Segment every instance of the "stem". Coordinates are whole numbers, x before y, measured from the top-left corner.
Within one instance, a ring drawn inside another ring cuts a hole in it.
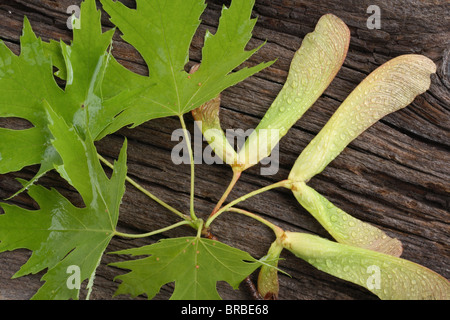
[[[281,228],[277,226],[265,219],[255,214],[248,211],[236,208],[230,208],[226,211],[242,214],[252,218],[262,223],[273,230],[277,238],[283,234],[285,232]]]
[[[190,222],[185,220],[180,222],[179,222],[164,228],[159,229],[154,231],[142,234],[132,234],[124,233],[117,231],[114,232],[114,235],[122,237],[133,238],[141,238],[150,236],[167,231],[183,225],[190,224],[192,223]]]
[[[292,182],[289,180],[285,180],[278,182],[265,187],[259,189],[249,193],[231,202],[213,214],[211,214],[205,224],[205,227],[208,228],[214,219],[218,216],[223,212],[226,211],[233,206],[238,203],[244,201],[249,198],[256,195],[275,188],[279,187],[283,187],[287,184]]]
[[[197,220],[194,209],[194,196],[195,174],[195,168],[194,170],[195,165],[194,162],[192,149],[191,142],[188,130],[187,130],[183,115],[180,115],[179,117],[183,131],[188,148],[189,155],[190,159],[191,171],[191,178],[190,199],[190,211],[191,219],[193,220]]]
[[[156,202],[164,207],[177,215],[187,221],[190,221],[190,218],[176,209],[171,206],[160,199],[145,189],[139,184],[133,180],[127,175],[126,177],[126,181],[127,181],[131,184],[137,189]],[[106,165],[112,169],[114,169],[114,166],[109,161],[104,158],[99,154],[97,154],[97,155],[101,162],[102,162]]]
[[[216,205],[214,209],[211,214],[212,215],[214,215],[220,208],[228,196],[241,175],[242,171],[233,170],[233,176],[231,181],[229,185],[220,199]]]
[[[196,221],[201,221],[197,224],[198,228],[197,233],[197,238],[200,238],[203,230],[203,220],[200,219]]]

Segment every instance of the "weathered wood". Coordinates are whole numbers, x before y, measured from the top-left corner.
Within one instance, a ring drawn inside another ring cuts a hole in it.
[[[379,65],[396,56],[406,53],[422,53],[436,62],[439,71],[432,78],[431,88],[406,108],[384,118],[360,136],[320,174],[310,181],[310,185],[342,209],[362,220],[372,223],[404,243],[403,257],[423,265],[449,278],[450,164],[450,77],[449,54],[450,25],[448,0],[417,0],[389,1],[381,2],[381,30],[369,30],[366,26],[368,1],[316,1],[290,0],[278,1],[256,0],[254,15],[258,17],[251,46],[268,42],[246,65],[277,59],[275,64],[223,93],[221,117],[223,128],[254,128],[281,88],[286,78],[290,61],[306,33],[311,32],[321,15],[330,12],[342,18],[350,27],[352,36],[349,52],[343,67],[324,94],[283,139],[280,144],[280,171],[274,176],[259,176],[259,165],[245,172],[231,194],[232,199],[263,186],[286,178],[296,158],[354,87]],[[189,206],[189,167],[185,165],[174,166],[170,160],[171,149],[178,141],[171,141],[171,132],[179,127],[178,119],[166,118],[151,121],[132,130],[125,129],[97,143],[99,152],[110,159],[116,158],[125,135],[129,143],[129,175],[162,199],[183,211]],[[28,17],[36,33],[45,40],[56,39],[70,40],[71,32],[66,27],[66,8],[81,1],[23,0],[3,0],[0,5],[0,38],[17,54],[24,14]],[[322,273],[287,252],[279,266],[292,276],[280,275],[280,299],[375,299],[374,295],[359,287]],[[307,231],[326,237],[327,233],[296,201],[288,190],[274,190],[241,203],[240,207],[261,215],[289,230]],[[271,232],[257,222],[241,216],[223,214],[213,225],[213,232],[226,243],[248,251],[255,257],[263,257],[273,238]],[[165,210],[128,185],[121,209],[119,228],[129,232],[144,232],[163,227],[178,220]],[[39,287],[42,273],[13,280],[9,279],[27,259],[29,252],[18,250],[0,254],[0,299],[28,299]],[[231,178],[231,171],[225,165],[196,165],[196,209],[200,217],[207,217]],[[105,255],[97,273],[92,299],[110,299],[117,285],[111,280],[123,271],[106,266],[121,257]],[[211,0],[203,16],[203,21],[191,49],[191,61],[201,60],[202,36],[206,29],[216,30],[223,1]],[[141,74],[148,73],[143,60],[131,46],[123,42],[117,34],[113,53],[124,65]],[[5,199],[19,188],[16,177],[30,179],[38,168],[34,166],[17,173],[0,176],[0,198]],[[46,187],[54,186],[75,203],[80,201],[79,196],[53,171],[38,182]],[[130,241],[114,237],[107,252],[156,241],[160,237]],[[250,294],[244,289],[235,292],[228,284],[220,283],[218,287],[224,299],[250,299]],[[27,195],[22,194],[9,202],[29,208],[37,208]],[[190,228],[181,228],[165,233],[163,237],[194,234]],[[169,296],[172,285],[167,285],[156,298],[163,299]],[[19,127],[27,124],[9,119],[0,125]],[[106,28],[112,27],[105,14],[102,20]],[[189,129],[193,130],[192,118],[187,116]],[[129,299],[126,295],[115,299]]]

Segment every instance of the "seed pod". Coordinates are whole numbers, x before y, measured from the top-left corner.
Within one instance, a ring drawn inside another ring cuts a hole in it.
[[[199,127],[203,135],[216,155],[223,161],[229,165],[233,165],[237,163],[237,153],[228,141],[221,127],[219,115],[220,107],[220,94],[217,97],[207,102],[201,106],[193,110],[192,113],[194,120]],[[195,64],[190,71],[191,74],[198,70],[200,64]]]
[[[261,268],[258,277],[258,291],[261,296],[266,300],[277,300],[279,291],[278,271],[277,269],[279,257],[283,248],[278,238],[277,240],[273,242],[267,254],[263,259],[269,263],[266,265],[264,264]]]
[[[360,134],[384,116],[407,106],[419,95],[426,91],[430,85],[430,74],[436,73],[436,66],[430,59],[421,55],[410,54],[397,57],[387,62],[375,70],[360,84],[355,89],[345,100],[318,134],[303,151],[295,163],[289,175],[289,180],[302,182],[307,181],[312,177],[323,170],[348,144]]]
[[[201,106],[193,110],[192,113],[194,120],[199,127],[203,135],[216,155],[224,162],[230,165],[235,165],[237,162],[237,154],[236,152],[227,139],[221,127],[219,118],[220,102],[220,95],[215,98],[207,102]]]
[[[343,21],[330,13],[321,17],[314,31],[306,35],[299,50],[294,55],[286,82],[271,106],[255,130],[249,137],[239,153],[240,163],[244,165],[244,169],[250,167],[269,155],[272,150],[292,126],[320,96],[331,82],[343,64],[348,49],[350,38],[350,31]]]
[[[282,242],[283,247],[295,254],[299,258],[303,259],[318,269],[334,276],[364,287],[382,299],[403,300],[409,299],[414,300],[422,299],[426,300],[435,299],[450,300],[450,284],[448,280],[431,270],[410,261],[378,252],[338,243],[313,235],[303,233],[285,232]]]
[[[324,197],[304,183],[296,183],[293,189],[293,194],[302,206],[311,213],[318,222],[331,234],[334,239],[340,243],[346,244],[363,248],[381,252],[395,256],[400,256],[403,250],[401,242],[398,239],[389,237],[387,234],[378,228],[353,217],[334,205]]]

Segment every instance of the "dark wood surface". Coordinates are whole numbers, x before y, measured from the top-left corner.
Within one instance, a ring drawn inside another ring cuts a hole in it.
[[[403,257],[428,267],[449,279],[450,165],[450,81],[449,74],[450,4],[444,0],[411,0],[378,2],[381,9],[381,30],[370,30],[365,26],[368,18],[367,8],[373,1],[352,1],[256,0],[254,14],[258,19],[251,42],[252,48],[267,39],[267,44],[249,61],[250,65],[278,58],[273,66],[223,92],[221,116],[223,128],[248,129],[256,126],[284,83],[291,59],[306,33],[311,32],[321,15],[331,12],[344,20],[351,30],[350,48],[343,67],[324,94],[280,142],[280,170],[274,176],[260,176],[258,165],[244,173],[229,198],[233,199],[248,192],[286,178],[296,158],[350,92],[375,68],[389,59],[405,53],[424,54],[437,63],[438,71],[432,78],[431,88],[406,108],[386,117],[362,134],[320,174],[308,183],[342,209],[360,219],[372,223],[403,242],[404,250]],[[97,143],[99,152],[109,159],[116,158],[125,135],[129,140],[128,159],[129,175],[163,200],[184,212],[189,205],[189,165],[172,165],[169,154],[177,142],[171,141],[171,133],[180,126],[177,118],[152,120],[132,130],[125,129]],[[71,40],[71,32],[66,28],[67,6],[81,3],[77,0],[1,0],[0,5],[0,38],[17,54],[24,14],[28,17],[35,32],[45,40],[62,38],[65,42]],[[362,288],[323,273],[286,252],[279,266],[291,276],[280,275],[280,299],[377,299],[374,295]],[[241,203],[239,207],[261,215],[288,230],[311,232],[324,237],[330,236],[296,201],[291,193],[285,189],[270,191]],[[270,230],[251,219],[229,213],[221,215],[213,225],[213,231],[223,242],[248,251],[256,258],[263,256],[274,238]],[[178,220],[128,184],[121,209],[119,230],[133,233],[145,232],[166,226]],[[41,285],[41,273],[12,280],[9,279],[29,257],[30,253],[24,249],[0,254],[0,299],[29,299]],[[231,170],[225,165],[205,165],[196,165],[195,205],[199,217],[207,217],[231,178]],[[118,284],[112,278],[124,272],[106,265],[120,258],[105,254],[98,269],[92,299],[110,299]],[[201,56],[202,36],[206,29],[215,30],[223,1],[213,0],[208,3],[199,32],[194,39],[190,59],[198,62]],[[122,63],[137,73],[146,74],[147,70],[139,54],[116,35],[113,53]],[[0,198],[4,199],[19,189],[16,177],[30,179],[38,169],[34,166],[15,173],[0,176]],[[54,171],[38,181],[43,186],[55,186],[76,204],[79,197]],[[162,236],[138,240],[112,239],[107,252],[157,241]],[[218,287],[223,299],[252,299],[244,285],[238,292],[223,282]],[[9,202],[29,208],[37,208],[24,193]],[[163,237],[194,235],[193,230],[186,227],[164,233]],[[156,299],[167,299],[173,287],[172,283],[163,287]],[[188,129],[193,130],[193,118],[187,114]],[[105,13],[102,20],[106,28],[112,27]],[[5,124],[17,127],[22,123],[13,121]],[[127,295],[115,299],[129,299]]]

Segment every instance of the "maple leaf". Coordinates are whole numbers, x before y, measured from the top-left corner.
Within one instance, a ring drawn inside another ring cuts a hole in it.
[[[149,299],[153,298],[159,291],[162,285],[175,281],[175,288],[171,299],[177,300],[194,299],[198,300],[213,299],[220,299],[216,286],[217,281],[227,281],[233,288],[237,289],[241,281],[262,264],[247,253],[217,241],[195,237],[182,237],[162,240],[152,245],[114,252],[116,254],[129,254],[133,256],[147,255],[148,257],[142,259],[113,263],[109,265],[131,270],[129,273],[117,276],[122,282],[115,294],[129,294],[136,296],[145,293]]]
[[[136,9],[131,9],[119,2],[102,0],[103,8],[111,17],[111,21],[121,30],[123,39],[135,47],[142,56],[148,67],[149,75],[147,82],[154,85],[127,99],[112,99],[104,103],[108,107],[115,108],[119,105],[125,110],[117,115],[113,122],[101,135],[102,137],[130,124],[134,127],[154,118],[181,115],[190,111],[217,96],[220,92],[269,66],[272,62],[266,63],[232,72],[257,51],[260,47],[248,51],[244,50],[251,37],[256,20],[250,18],[254,1],[233,0],[229,8],[223,8],[218,28],[214,35],[207,31],[205,36],[201,66],[195,74],[189,74],[184,69],[189,60],[189,50],[192,39],[200,23],[200,16],[205,8],[204,0],[176,0],[136,1]],[[125,68],[119,71],[126,74]]]
[[[70,46],[60,42],[45,43],[35,35],[27,18],[25,16],[23,31],[21,38],[21,51],[19,57],[12,53],[0,39],[0,93],[2,97],[0,104],[0,117],[18,117],[32,122],[33,128],[22,130],[0,128],[0,174],[17,171],[28,165],[40,164],[40,170],[32,180],[25,185],[21,192],[48,171],[61,164],[61,160],[50,141],[52,136],[47,127],[47,116],[43,103],[44,99],[70,126],[84,128],[86,110],[89,109],[89,129],[93,138],[108,125],[119,110],[103,108],[101,86],[110,55],[107,51],[112,39],[113,30],[103,33],[100,21],[100,12],[96,10],[95,1],[87,0],[81,5],[81,29],[74,29],[74,39]],[[58,86],[53,75],[53,68],[55,64],[59,65],[66,75],[65,89]],[[52,53],[57,51],[62,54],[56,58]],[[60,66],[64,62],[64,69]]]
[[[47,113],[50,123],[49,127],[53,136],[52,141],[64,164],[57,169],[77,187],[85,203],[85,207],[81,208],[76,207],[54,189],[49,190],[41,186],[33,185],[29,187],[28,193],[39,205],[40,210],[29,210],[0,202],[5,214],[0,215],[0,252],[22,248],[34,251],[29,259],[13,277],[14,278],[48,269],[47,273],[41,278],[46,282],[32,298],[37,299],[78,299],[80,289],[67,286],[68,276],[67,272],[71,266],[77,266],[81,272],[79,282],[89,279],[87,290],[92,288],[95,272],[103,253],[114,234],[118,219],[120,203],[125,190],[126,162],[126,141],[123,147],[110,179],[108,179],[99,162],[93,141],[89,134],[84,141],[73,127],[69,127],[61,117],[47,104]]]

